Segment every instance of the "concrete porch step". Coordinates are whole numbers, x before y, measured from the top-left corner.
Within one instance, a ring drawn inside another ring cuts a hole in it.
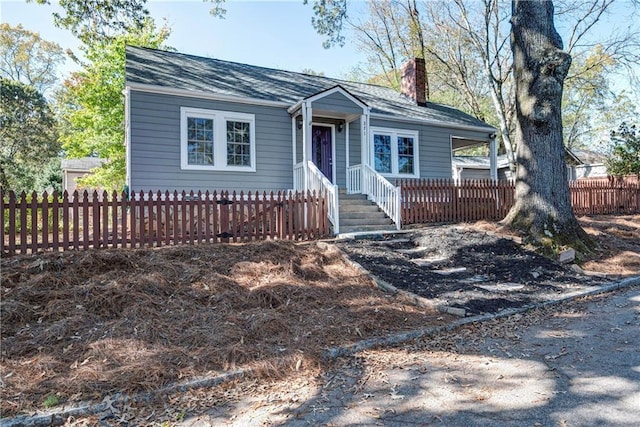
[[[383,212],[378,209],[375,211],[344,211],[340,210],[340,219],[364,219],[380,217],[386,217]]]
[[[364,232],[385,231],[395,231],[396,229],[395,225],[356,225],[354,226],[341,226],[339,235],[350,233]]]
[[[367,196],[362,194],[346,194],[346,191],[341,190],[339,196],[340,230],[340,234],[347,233],[367,232],[374,231],[391,231],[395,230],[395,226],[390,218],[385,215],[376,204],[367,199]]]
[[[381,212],[377,205],[367,202],[367,204],[347,203],[340,201],[339,209],[340,213],[347,212],[359,212],[373,214],[371,213]]]
[[[350,219],[340,218],[340,222],[341,228],[345,226],[373,225],[392,225],[393,223],[390,219],[385,216],[369,218],[360,218]]]

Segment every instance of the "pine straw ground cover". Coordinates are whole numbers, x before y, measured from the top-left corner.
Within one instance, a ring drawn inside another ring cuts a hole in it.
[[[348,264],[336,248],[326,244],[295,244],[287,242],[261,242],[241,245],[207,245],[134,250],[126,249],[96,250],[11,257],[2,260],[0,389],[1,393],[1,417],[12,416],[59,403],[100,399],[112,393],[149,391],[174,383],[243,367],[255,367],[258,377],[281,377],[290,373],[313,372],[323,364],[322,353],[325,348],[400,331],[436,325],[448,321],[446,316],[410,305],[379,290],[368,277]]]

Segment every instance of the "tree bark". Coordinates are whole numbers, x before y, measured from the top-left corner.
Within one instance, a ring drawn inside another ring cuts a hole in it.
[[[579,250],[587,250],[592,246],[591,241],[580,226],[572,210],[564,156],[561,104],[564,80],[571,64],[571,56],[563,51],[562,41],[554,26],[552,0],[512,0],[512,20],[511,41],[514,63],[514,73],[516,93],[516,159],[517,163],[515,204],[503,222],[524,232],[533,243],[555,251],[564,245],[570,245]]]

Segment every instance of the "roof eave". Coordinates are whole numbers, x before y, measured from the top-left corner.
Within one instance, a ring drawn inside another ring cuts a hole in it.
[[[375,113],[371,112],[371,117],[374,118],[411,123],[422,124],[439,127],[443,127],[464,130],[484,132],[490,132],[492,133],[497,132],[497,129],[489,125],[485,126],[467,125],[457,123],[425,119],[419,119],[407,117],[402,117],[380,113]],[[488,139],[489,135],[487,135]]]
[[[222,101],[255,105],[267,106],[284,108],[289,106],[290,103],[279,101],[273,101],[256,98],[227,95],[199,90],[183,89],[172,88],[163,86],[138,83],[127,83],[125,87],[134,91],[160,94],[187,97]]]

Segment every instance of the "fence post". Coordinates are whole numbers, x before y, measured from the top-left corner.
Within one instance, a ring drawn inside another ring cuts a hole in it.
[[[219,207],[220,215],[220,231],[219,235],[221,242],[225,243],[229,243],[229,236],[230,238],[229,229],[229,207],[228,192],[221,192],[220,196],[220,200],[216,201]]]
[[[4,200],[5,194],[4,188],[0,187],[0,213],[2,217],[3,221],[2,226],[0,229],[0,255],[4,255],[5,251],[5,231],[4,233],[5,225],[5,204]]]

